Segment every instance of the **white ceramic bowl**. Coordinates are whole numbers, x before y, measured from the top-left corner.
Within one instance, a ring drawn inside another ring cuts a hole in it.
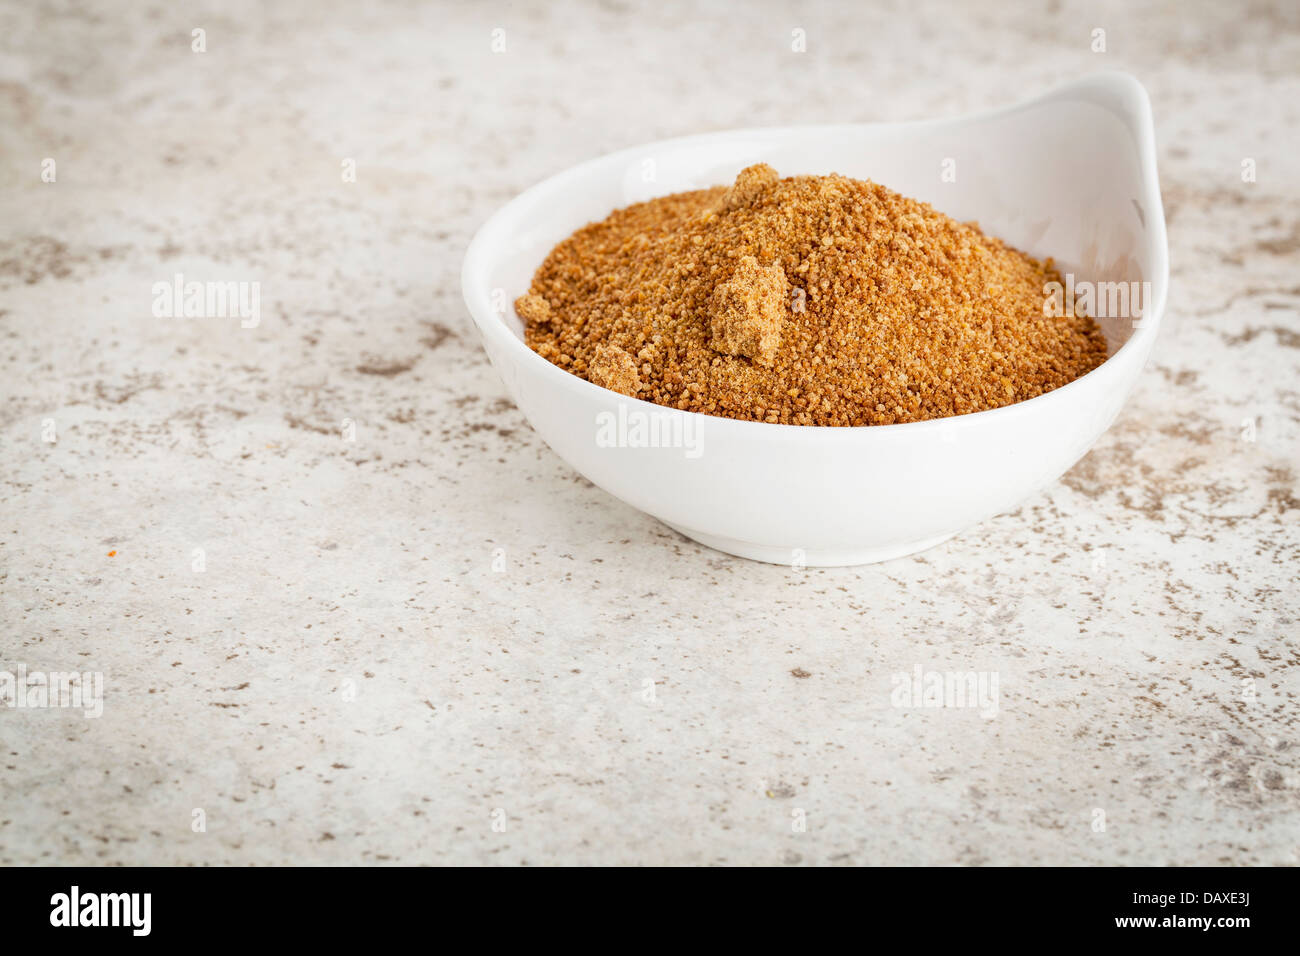
[[[463,267],[463,294],[489,355],[515,402],[550,448],[593,483],[699,542],[732,554],[782,564],[829,566],[881,561],[931,547],[981,520],[1007,510],[1069,469],[1110,425],[1134,385],[1155,339],[1166,296],[1168,269],[1165,226],[1157,178],[1150,103],[1141,85],[1127,74],[1097,74],[1019,106],[957,119],[925,122],[739,130],[656,142],[583,163],[528,190],[494,215],[471,242]],[[836,428],[745,422],[667,409],[614,393],[566,373],[526,348],[512,304],[555,243],[619,207],[659,195],[731,182],[742,167],[766,161],[782,175],[839,173],[880,183],[961,220],[978,220],[986,231],[1040,258],[1050,256],[1079,283],[1149,282],[1143,315],[1100,319],[1112,353],[1100,368],[1055,391],[1008,407],[939,420],[884,426]]]

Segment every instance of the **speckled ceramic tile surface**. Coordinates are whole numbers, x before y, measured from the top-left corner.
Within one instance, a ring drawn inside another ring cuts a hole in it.
[[[1293,5],[1167,4],[1136,14],[1124,4],[1055,4],[1030,16],[987,2],[931,15],[906,2],[865,10],[817,5],[601,4],[31,4],[0,11],[0,617],[0,669],[11,675],[77,671],[102,682],[102,716],[67,707],[0,707],[0,863],[977,863],[1300,864],[1300,743],[1296,581],[1300,544],[1300,16]],[[1152,94],[1174,274],[1164,328],[1134,398],[1092,452],[1045,493],[927,553],[865,568],[797,571],[729,557],[697,545],[588,484],[535,437],[488,364],[460,299],[459,266],[473,229],[519,190],[587,157],[665,136],[751,125],[917,119],[1000,106],[1103,67],[1132,71]],[[174,278],[259,283],[259,319],[159,317],[154,287]],[[993,708],[894,707],[895,676],[919,670],[996,678]]]

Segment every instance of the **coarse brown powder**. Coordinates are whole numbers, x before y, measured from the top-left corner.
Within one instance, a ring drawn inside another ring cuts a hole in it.
[[[983,233],[975,223],[961,223],[877,184],[835,175],[780,178],[768,165],[743,169],[733,186],[685,192],[633,205],[581,229],[554,249],[536,273],[529,292],[516,301],[527,344],[547,360],[593,383],[661,405],[732,418],[801,425],[851,426],[919,421],[1001,407],[1058,388],[1099,366],[1107,356],[1106,341],[1094,320],[1084,314],[1044,315],[1045,284],[1062,281],[1050,259],[1043,263]]]

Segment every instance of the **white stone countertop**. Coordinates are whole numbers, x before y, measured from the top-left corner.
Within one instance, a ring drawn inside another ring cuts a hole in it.
[[[1300,743],[1296,580],[1300,549],[1300,14],[1294,4],[1004,4],[887,4],[559,3],[36,3],[0,10],[0,670],[102,674],[102,713],[0,706],[0,863],[1300,864]],[[536,438],[488,364],[460,298],[459,267],[472,231],[515,193],[576,161],[657,138],[742,126],[938,117],[1004,105],[1101,68],[1134,72],[1153,97],[1174,275],[1165,326],[1134,398],[1090,454],[1047,492],[927,553],[870,567],[798,571],[739,560],[701,547],[589,485]],[[997,673],[998,713],[891,708],[891,675],[916,668]],[[174,276],[260,283],[261,321],[154,317],[152,286]]]

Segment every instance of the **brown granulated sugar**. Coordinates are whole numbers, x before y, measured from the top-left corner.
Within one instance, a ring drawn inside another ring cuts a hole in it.
[[[1049,260],[1042,263],[983,233],[975,223],[961,223],[880,185],[836,175],[780,178],[770,166],[743,169],[732,186],[681,193],[630,206],[581,229],[551,252],[516,305],[529,346],[557,366],[599,385],[658,404],[730,418],[800,425],[849,426],[911,422],[998,408],[1058,388],[1102,364],[1108,349],[1097,323],[1085,315],[1044,316],[1045,284],[1062,279]]]

